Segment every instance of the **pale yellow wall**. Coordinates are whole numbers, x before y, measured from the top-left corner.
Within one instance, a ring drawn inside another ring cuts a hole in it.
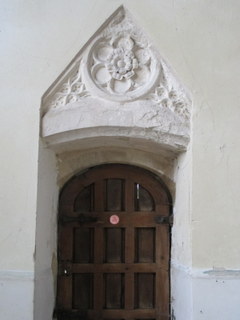
[[[0,252],[1,250],[0,270],[33,270],[34,240],[36,212],[39,108],[41,96],[87,40],[113,11],[122,3],[126,5],[153,40],[163,56],[175,70],[179,78],[192,94],[194,104],[193,127],[193,147],[192,162],[193,172],[191,205],[193,222],[192,242],[193,246],[193,265],[197,268],[209,268],[213,267],[238,268],[240,259],[238,249],[240,216],[238,212],[238,195],[240,191],[240,163],[238,159],[240,155],[239,138],[239,92],[240,74],[239,57],[240,1],[209,1],[176,1],[150,0],[146,1],[132,0],[128,1],[108,0],[95,1],[91,0],[60,0],[42,1],[18,0],[5,1],[1,0],[1,51],[1,117],[0,133],[1,139],[1,197]]]
[[[239,57],[240,1],[205,1],[205,5],[202,1],[195,15],[190,19],[191,23],[185,33],[185,37],[189,40],[184,42],[184,52],[189,51],[187,64],[192,75],[191,89],[194,95],[193,138],[193,146],[192,215],[193,223],[192,227],[193,265],[198,268],[215,268],[240,269],[239,233],[240,217],[239,213],[240,175],[240,134],[239,123],[240,119],[239,96],[240,70]]]

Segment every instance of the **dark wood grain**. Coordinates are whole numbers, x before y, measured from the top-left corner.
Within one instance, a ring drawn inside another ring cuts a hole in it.
[[[87,314],[87,318],[92,320],[99,319],[131,320],[135,319],[162,320],[169,319],[169,270],[170,238],[169,225],[156,224],[156,216],[169,216],[171,212],[171,197],[165,185],[151,174],[144,170],[126,165],[103,165],[92,169],[71,179],[62,190],[60,198],[58,244],[59,269],[57,295],[57,308],[75,314],[83,312]],[[113,214],[118,216],[119,222],[115,225],[111,223],[110,218]],[[62,314],[61,319],[66,320],[70,317]],[[63,224],[61,217],[70,218]],[[84,214],[79,221],[77,220],[80,213]]]

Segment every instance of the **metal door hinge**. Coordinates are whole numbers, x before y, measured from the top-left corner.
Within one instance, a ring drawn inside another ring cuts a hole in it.
[[[167,216],[162,216],[160,215],[155,217],[155,222],[158,224],[169,224],[171,227],[173,224],[173,215]]]

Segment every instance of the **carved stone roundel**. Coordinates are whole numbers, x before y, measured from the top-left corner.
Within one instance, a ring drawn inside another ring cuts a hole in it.
[[[104,98],[117,101],[127,101],[134,100],[144,95],[150,91],[159,77],[160,70],[160,66],[151,48],[146,45],[146,42],[141,43],[132,36],[127,34],[122,34],[117,37],[109,38],[100,37],[94,44],[89,52],[87,60],[87,78],[91,87],[96,90],[97,90],[98,94]]]

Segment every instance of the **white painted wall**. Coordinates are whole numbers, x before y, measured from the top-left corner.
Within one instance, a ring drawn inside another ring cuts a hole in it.
[[[183,182],[184,190],[189,190],[189,204],[184,204],[186,210],[183,221],[176,220],[176,225],[182,226],[182,239],[186,240],[182,254],[180,242],[174,249],[175,265],[178,270],[173,287],[174,296],[181,298],[173,303],[177,320],[206,319],[237,320],[240,316],[238,302],[240,298],[239,281],[239,273],[232,275],[231,270],[238,270],[240,262],[239,245],[239,228],[240,218],[238,204],[238,196],[240,189],[239,104],[239,91],[240,73],[238,44],[240,25],[239,13],[240,3],[235,0],[192,1],[134,0],[127,1],[59,0],[46,1],[13,0],[1,1],[0,10],[1,107],[0,124],[1,145],[0,206],[1,221],[0,226],[0,293],[1,299],[0,320],[33,319],[33,281],[37,201],[38,172],[39,110],[41,97],[45,91],[88,39],[102,23],[120,4],[124,3],[139,21],[142,27],[148,32],[163,56],[175,70],[181,80],[188,88],[192,94],[194,102],[192,148],[189,155],[190,167],[185,168],[184,159],[179,161],[182,171],[176,174],[176,179]],[[45,149],[44,159],[50,160],[41,169],[50,179],[54,186],[53,160]],[[35,271],[47,275],[46,282],[52,281],[52,274],[48,263]],[[188,288],[184,300],[175,284],[182,281]],[[46,244],[45,254],[51,260],[54,243]],[[202,277],[203,272],[222,269],[221,278],[218,273],[211,276]],[[39,187],[38,198],[43,199],[48,197],[47,192]],[[52,212],[56,209],[49,198],[47,208]],[[185,179],[190,179],[192,174],[191,188],[187,189]],[[49,229],[43,228],[41,232],[49,239]],[[45,320],[51,319],[51,310],[47,309]],[[56,186],[48,188],[52,193],[56,192]],[[176,192],[176,201],[181,201]],[[37,314],[35,319],[43,319]],[[184,233],[187,220],[189,224]],[[185,308],[188,302],[192,306]],[[54,242],[54,234],[50,241]],[[42,148],[39,155],[43,155]]]

